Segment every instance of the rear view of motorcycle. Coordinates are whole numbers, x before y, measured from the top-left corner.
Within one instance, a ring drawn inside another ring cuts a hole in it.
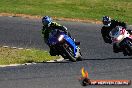
[[[126,55],[131,56],[132,56],[132,34],[131,36],[127,30],[126,32],[126,29],[120,26],[117,26],[111,30],[110,35],[111,36],[113,45],[116,44],[117,48],[118,46],[121,51],[122,53],[123,51],[124,56],[128,56]]]
[[[73,38],[72,40],[68,35],[63,32],[60,31],[56,29],[54,30],[50,33],[49,41],[48,39],[48,41],[50,45],[54,52],[53,56],[60,55],[65,59],[69,59],[71,61],[75,62],[79,60],[81,61],[82,59],[82,57],[80,49],[78,45],[76,45],[74,41],[73,42]]]

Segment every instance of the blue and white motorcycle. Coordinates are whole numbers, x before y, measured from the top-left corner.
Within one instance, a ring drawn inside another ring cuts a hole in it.
[[[52,31],[49,35],[48,44],[49,42],[50,47],[54,52],[53,51],[52,56],[60,55],[65,59],[69,59],[71,61],[75,62],[79,60],[81,61],[82,59],[82,57],[79,46],[76,45],[72,38],[71,38],[65,33],[59,30],[55,29],[56,30],[52,30]]]

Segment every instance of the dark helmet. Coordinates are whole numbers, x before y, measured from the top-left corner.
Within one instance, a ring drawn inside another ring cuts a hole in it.
[[[107,26],[110,26],[111,22],[111,18],[108,16],[104,16],[102,20],[103,24]]]
[[[42,19],[42,22],[44,26],[49,26],[51,24],[52,20],[52,18],[48,16],[44,16]]]

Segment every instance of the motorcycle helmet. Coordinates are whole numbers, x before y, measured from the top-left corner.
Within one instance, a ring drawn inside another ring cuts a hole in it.
[[[51,22],[52,22],[52,18],[48,16],[44,16],[42,19],[42,22],[44,26],[50,26]]]
[[[108,16],[104,16],[102,20],[102,21],[105,27],[106,26],[110,26],[111,22],[111,18]]]

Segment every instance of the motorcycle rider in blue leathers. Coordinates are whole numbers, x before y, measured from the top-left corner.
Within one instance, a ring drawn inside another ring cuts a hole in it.
[[[117,26],[121,26],[125,28],[126,29],[127,28],[126,23],[118,21],[113,19],[111,20],[112,19],[108,16],[104,16],[102,20],[103,24],[103,26],[101,30],[101,32],[103,39],[105,43],[110,43],[111,45],[112,41],[111,38],[109,34],[111,30]],[[119,47],[115,44],[113,46],[113,52],[117,53],[121,51]],[[132,31],[128,31],[129,33]]]
[[[41,29],[42,31],[43,36],[44,34],[44,40],[46,44],[50,47],[50,54],[51,56],[54,55],[54,52],[50,46],[48,42],[49,36],[49,34],[52,30],[57,29],[63,31],[70,37],[71,37],[70,33],[68,32],[66,27],[61,25],[56,22],[53,22],[51,17],[47,16],[44,16],[42,19],[43,28]],[[75,42],[77,44],[80,42]],[[73,39],[74,41],[76,40],[74,39]]]

